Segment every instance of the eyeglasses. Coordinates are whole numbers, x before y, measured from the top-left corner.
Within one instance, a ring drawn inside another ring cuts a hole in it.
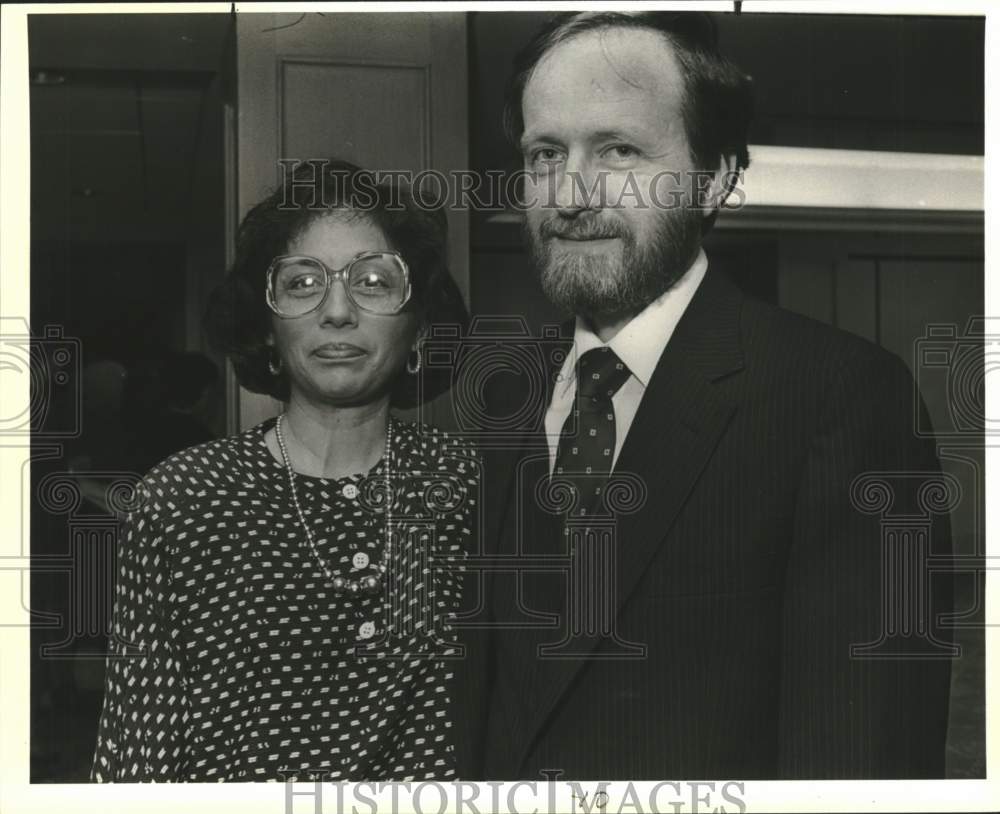
[[[411,294],[410,276],[407,264],[397,252],[368,251],[357,254],[346,266],[339,269],[331,269],[318,259],[307,256],[279,256],[274,259],[268,269],[266,294],[268,305],[279,317],[292,318],[303,316],[320,308],[325,301],[334,280],[342,279],[348,298],[360,309],[373,314],[389,315],[398,313],[408,302]]]

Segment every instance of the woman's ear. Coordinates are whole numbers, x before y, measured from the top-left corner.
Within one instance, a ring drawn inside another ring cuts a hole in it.
[[[430,325],[421,313],[417,322],[411,343],[411,350],[416,350],[430,334]]]
[[[264,344],[269,350],[267,364],[268,370],[272,376],[278,376],[282,373],[283,367],[283,361],[277,349],[273,334],[269,332],[264,340]]]

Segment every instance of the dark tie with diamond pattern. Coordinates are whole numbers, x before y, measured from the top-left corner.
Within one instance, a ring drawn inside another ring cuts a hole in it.
[[[577,391],[573,409],[564,423],[557,450],[553,477],[571,482],[580,497],[575,509],[578,514],[601,513],[601,492],[611,472],[616,440],[616,426],[612,397],[628,379],[631,374],[628,368],[609,347],[601,347],[586,351],[577,362]]]

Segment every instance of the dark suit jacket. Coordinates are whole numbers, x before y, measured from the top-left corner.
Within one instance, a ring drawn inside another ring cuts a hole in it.
[[[547,447],[541,434],[528,435],[517,450],[486,455],[487,505],[493,504],[482,588],[467,590],[467,599],[485,604],[462,633],[468,651],[457,672],[459,775],[468,779],[542,779],[542,770],[558,770],[568,779],[743,778],[910,778],[943,776],[951,652],[938,615],[951,607],[950,579],[929,575],[925,555],[949,553],[948,515],[931,495],[941,478],[933,444],[914,436],[915,414],[924,408],[902,361],[863,340],[742,295],[729,280],[709,271],[679,324],[649,384],[616,465],[616,476],[646,491],[640,509],[617,516],[612,557],[599,546],[581,550],[563,534],[565,517],[546,507]],[[599,596],[580,616],[579,595]],[[574,621],[584,632],[560,647]],[[577,616],[567,609],[567,594],[576,591]]]

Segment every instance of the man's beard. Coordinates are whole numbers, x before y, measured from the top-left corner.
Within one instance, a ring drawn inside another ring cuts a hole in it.
[[[701,215],[697,211],[681,208],[660,213],[653,237],[640,246],[628,224],[613,215],[607,220],[597,213],[585,212],[570,218],[556,214],[536,226],[525,225],[534,264],[539,273],[543,291],[554,305],[571,313],[587,316],[637,313],[677,283],[687,270],[699,247],[701,238]],[[622,242],[618,256],[554,251],[551,238],[560,236],[581,239],[617,238]]]

